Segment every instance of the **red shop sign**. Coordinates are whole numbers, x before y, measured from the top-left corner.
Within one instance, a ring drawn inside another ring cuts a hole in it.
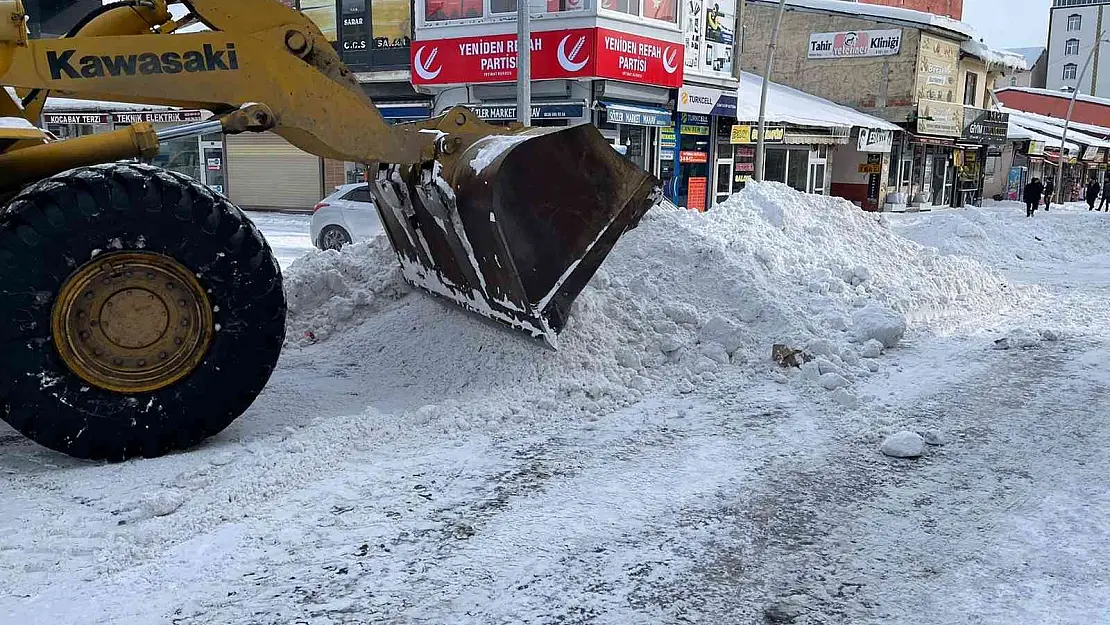
[[[680,151],[679,158],[680,163],[708,163],[708,154],[704,152],[692,151]]]
[[[597,77],[607,78],[674,88],[682,87],[684,57],[684,45],[679,43],[671,43],[637,35],[619,32],[602,28],[597,28]]]
[[[618,33],[604,29],[573,29],[558,31],[532,32],[532,77],[536,80],[601,77],[671,87],[682,86],[683,46],[638,36]],[[505,34],[416,42],[411,46],[412,80],[414,84],[450,84],[508,82],[516,80],[516,37],[512,34]]]

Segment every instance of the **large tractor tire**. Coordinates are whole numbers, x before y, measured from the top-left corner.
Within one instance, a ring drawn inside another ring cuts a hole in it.
[[[137,457],[154,457],[190,447],[223,430],[252,404],[267,382],[277,362],[284,339],[286,309],[279,266],[262,235],[236,206],[185,176],[144,165],[116,164],[77,169],[52,177],[22,192],[0,214],[0,416],[18,431],[46,447],[79,458],[116,461]]]

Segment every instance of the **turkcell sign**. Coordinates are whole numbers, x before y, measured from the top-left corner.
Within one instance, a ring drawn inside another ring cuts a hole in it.
[[[875,30],[818,33],[811,34],[808,51],[808,58],[813,59],[848,58],[871,57],[897,55],[900,51],[903,33],[901,29]]]

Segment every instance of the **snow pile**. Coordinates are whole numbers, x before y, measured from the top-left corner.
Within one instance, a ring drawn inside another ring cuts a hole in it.
[[[984,208],[938,211],[927,214],[899,214],[891,217],[892,226],[898,232],[924,245],[934,247],[943,254],[971,256],[992,265],[1004,266],[1020,261],[1076,263],[1110,253],[1110,230],[1105,213],[1088,212],[1084,204],[1083,210],[1073,210],[1055,206],[1050,212],[1038,211],[1035,217],[1027,219],[1024,204],[1017,202],[1002,202]]]
[[[284,281],[288,307],[287,342],[294,345],[310,344],[327,338],[340,328],[346,327],[371,314],[382,305],[396,301],[410,290],[399,278],[400,269],[385,237],[378,237],[373,240],[346,246],[343,251],[314,251],[296,260],[285,274]]]
[[[907,332],[988,317],[1019,301],[1003,278],[968,259],[946,258],[892,233],[881,218],[862,212],[844,200],[798,193],[781,184],[755,184],[708,213],[655,209],[648,214],[639,227],[624,236],[577,301],[556,353],[424,296],[407,296],[384,242],[313,255],[295,264],[290,273],[289,337],[302,345],[307,332],[319,340],[340,334],[351,355],[383,354],[382,367],[393,368],[390,358],[403,358],[409,386],[419,387],[435,404],[413,411],[417,422],[446,419],[445,427],[467,429],[477,423],[509,419],[523,423],[544,415],[600,415],[640,399],[649,390],[670,386],[682,394],[723,377],[740,384],[744,377],[773,375],[772,346],[779,343],[804,351],[808,358],[796,378],[834,393],[833,398],[844,406],[855,406],[851,384],[879,369],[878,356]]]

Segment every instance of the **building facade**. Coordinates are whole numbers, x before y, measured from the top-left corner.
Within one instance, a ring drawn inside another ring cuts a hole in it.
[[[904,8],[950,17],[957,20],[962,20],[963,0],[857,0],[863,3]]]
[[[1012,68],[998,66],[999,59],[1017,59],[1016,55],[986,54],[984,46],[973,41],[971,28],[956,22],[940,23],[917,11],[848,11],[815,5],[790,7],[783,17],[772,75],[773,80],[897,124],[903,129],[883,164],[884,179],[878,190],[880,203],[894,206],[961,205],[977,202],[982,196],[983,163],[1005,140],[1005,114],[992,114],[988,88]],[[769,37],[776,10],[773,2],[750,2],[744,28],[748,38],[742,63],[746,71],[762,72]],[[840,182],[834,178],[839,170],[834,167],[833,193],[841,196],[859,192],[858,182]],[[1012,67],[1025,67],[1022,60]]]
[[[1110,0],[1054,0],[1050,12],[1046,89],[1062,91],[1078,90],[1083,94],[1110,98],[1110,44],[1106,40],[1096,41],[1099,32],[1110,29]],[[1079,79],[1089,58],[1090,62],[1085,74]]]
[[[1026,61],[1028,69],[997,77],[994,88],[999,89],[1009,87],[1024,87],[1045,88],[1047,77],[1047,47],[1030,47],[1010,49],[1006,51],[1022,56]]]

